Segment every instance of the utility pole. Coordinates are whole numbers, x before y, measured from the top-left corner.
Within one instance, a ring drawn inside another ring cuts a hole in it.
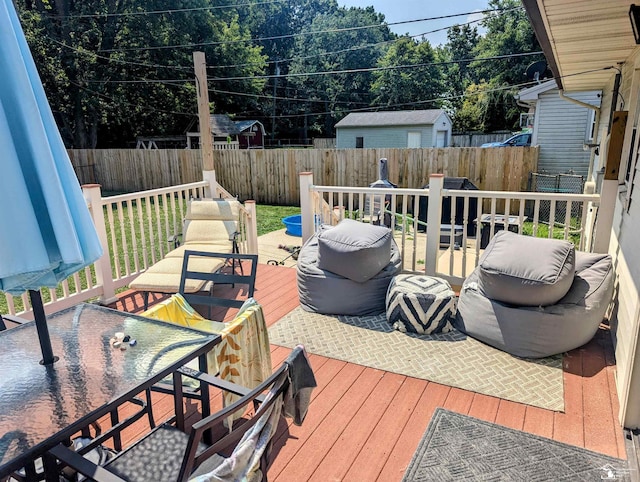
[[[275,63],[275,72],[273,90],[273,99],[272,120],[272,124],[271,135],[272,147],[274,143],[275,130],[276,114],[276,102],[277,86],[278,78],[280,74],[280,68],[277,60]]]
[[[204,52],[193,52],[194,66],[196,79],[197,99],[198,113],[200,136],[200,146],[203,162],[203,171],[214,171],[213,143],[210,125],[210,112],[207,77],[205,56]]]

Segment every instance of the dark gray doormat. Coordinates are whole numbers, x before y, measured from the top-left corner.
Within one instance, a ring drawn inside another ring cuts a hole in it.
[[[330,316],[307,312],[298,307],[269,328],[270,343],[292,348],[301,342],[312,353],[390,372],[427,380],[441,384],[555,411],[564,411],[562,355],[540,359],[521,359],[484,344],[455,330],[445,334],[429,335],[406,334],[395,330],[387,322],[385,314],[359,317],[349,316]]]
[[[631,480],[628,466],[626,461],[509,428],[443,409],[437,408],[421,441],[403,477],[403,482],[416,481],[448,481],[471,480],[494,481],[535,481],[539,482],[576,481]]]

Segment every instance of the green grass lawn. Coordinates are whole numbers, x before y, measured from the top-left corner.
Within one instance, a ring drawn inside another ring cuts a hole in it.
[[[257,205],[257,224],[258,236],[274,231],[282,229],[285,227],[281,220],[287,216],[301,213],[300,207],[294,206],[283,206],[261,205]]]

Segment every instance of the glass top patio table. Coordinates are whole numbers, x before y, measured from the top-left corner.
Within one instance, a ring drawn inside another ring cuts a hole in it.
[[[60,359],[51,365],[44,366],[39,363],[42,358],[35,323],[28,323],[0,333],[0,477],[7,475],[98,418],[174,371],[187,362],[210,351],[220,340],[219,336],[90,304],[82,304],[48,316],[47,320],[54,354]],[[133,347],[126,343],[127,350],[112,347],[110,341],[116,332],[122,332],[137,341]]]

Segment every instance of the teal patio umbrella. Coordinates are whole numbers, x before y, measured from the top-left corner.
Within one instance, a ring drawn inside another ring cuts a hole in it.
[[[11,0],[0,0],[0,290],[17,296],[29,290],[45,364],[52,364],[54,360],[39,289],[43,287],[55,288],[62,280],[98,259],[103,252],[78,182],[56,124],[18,18]]]

